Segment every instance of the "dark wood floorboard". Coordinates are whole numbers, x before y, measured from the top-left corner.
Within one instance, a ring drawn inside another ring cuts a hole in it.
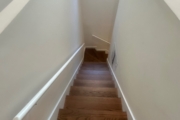
[[[82,115],[80,114],[87,115],[119,115],[126,116],[126,113],[121,111],[122,110],[118,111],[113,111],[99,110],[91,110],[77,109],[61,109],[59,113],[59,115]]]
[[[98,80],[85,80],[87,81],[83,80],[75,80],[74,82],[74,86],[78,86],[93,87],[110,87],[114,88],[115,86],[113,81],[105,80],[107,81],[100,80],[102,81]]]

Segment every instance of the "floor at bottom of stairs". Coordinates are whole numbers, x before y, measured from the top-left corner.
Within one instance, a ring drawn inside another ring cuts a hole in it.
[[[127,116],[125,112],[122,111],[121,99],[119,97],[118,99],[117,90],[115,87],[114,82],[110,73],[107,63],[90,63],[84,62],[81,67],[77,76],[76,80],[74,80],[74,84],[71,88],[70,93],[66,98],[64,109],[60,109],[59,113],[58,120],[127,120]]]

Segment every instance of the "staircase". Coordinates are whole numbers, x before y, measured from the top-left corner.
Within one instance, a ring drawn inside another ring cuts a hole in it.
[[[74,80],[74,84],[71,88],[70,93],[66,98],[64,109],[60,109],[59,113],[58,120],[127,120],[127,116],[125,112],[122,111],[121,99],[119,97],[118,99],[117,90],[115,87],[115,85],[106,62],[102,62],[102,59],[99,59],[97,54],[91,53],[90,53],[86,51],[84,56],[86,56],[77,76],[76,80]],[[91,59],[88,59],[89,56],[92,56]],[[87,61],[91,61],[92,62],[87,62]]]
[[[84,58],[84,62],[106,62],[108,56],[109,55],[104,52],[106,51],[97,51],[97,50],[93,48],[90,48],[86,49]]]

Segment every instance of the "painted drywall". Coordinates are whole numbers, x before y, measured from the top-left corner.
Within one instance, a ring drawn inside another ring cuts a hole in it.
[[[104,40],[109,42],[111,41],[112,33],[113,28],[116,14],[118,4],[119,0],[81,0],[82,12],[83,19],[84,33],[84,38],[87,46],[96,46],[100,48],[98,49],[107,49],[108,44],[100,40],[99,40],[92,36],[93,35],[94,35]]]
[[[164,0],[171,9],[176,15],[179,19],[180,21],[180,1],[178,0]]]
[[[0,27],[0,35],[7,27],[15,18],[22,10],[28,3],[30,0],[13,0],[12,2],[7,5],[9,6],[7,6],[1,11],[0,16],[0,24],[1,22]],[[15,8],[17,9],[14,9]]]
[[[30,0],[30,1],[17,16],[0,35],[0,101],[0,120],[11,120],[47,82],[57,71],[68,59],[81,45],[83,42],[83,37],[79,4],[78,0]],[[44,114],[43,118],[47,117],[47,114]],[[52,110],[52,107],[48,110],[48,111]]]
[[[13,0],[0,0],[0,13],[9,3]]]
[[[112,45],[109,57],[110,62],[113,51],[114,44],[116,48],[117,62],[117,66],[114,70],[122,89],[136,120],[180,120],[180,113],[179,115],[180,108],[180,93],[179,95],[180,87],[180,73],[179,75],[180,67],[180,53],[179,55],[180,47],[180,22],[178,19],[163,0],[121,0],[119,4],[116,20],[114,28],[112,41]]]
[[[61,73],[49,88],[38,101],[36,105],[29,111],[23,119],[24,120],[57,120],[58,114],[59,114],[59,110],[64,108],[65,100],[66,96],[70,94],[69,93],[70,89],[73,84],[74,80],[75,79],[82,62],[83,62],[84,51],[84,47],[82,47],[76,54],[66,67],[64,69]]]

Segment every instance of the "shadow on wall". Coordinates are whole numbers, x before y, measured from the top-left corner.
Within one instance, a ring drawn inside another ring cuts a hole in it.
[[[103,50],[105,49],[109,50],[109,46],[111,46],[105,42],[102,42],[105,41],[110,42],[111,40],[114,23],[118,6],[119,0],[81,0],[82,16],[84,32],[84,38],[87,46],[97,46],[97,50],[99,49]],[[99,38],[95,38],[91,36],[94,35],[98,37]],[[102,40],[103,38],[103,41]]]
[[[29,1],[30,0],[14,0],[14,2],[13,0],[10,4],[8,0],[8,2],[3,2],[3,5],[0,4],[0,10],[3,9],[0,13],[0,24],[1,22],[0,27],[0,35],[7,27],[15,18],[27,4]],[[6,7],[4,6],[7,5]]]
[[[93,45],[93,46],[97,46],[97,50],[102,50],[109,51],[110,45],[110,43],[105,40],[104,40],[101,38],[97,36],[93,35],[91,37]]]
[[[1,0],[0,3],[0,12],[9,4],[12,0]]]
[[[105,40],[95,35],[89,33],[92,33],[90,31],[92,30],[88,29],[87,30],[88,27],[85,28],[87,29],[84,29],[84,32],[85,36],[91,36],[87,38],[85,38],[86,44],[88,47],[92,47],[97,49],[95,50],[100,50],[107,51],[108,52],[110,47],[110,43],[108,42],[106,41],[108,40]]]

